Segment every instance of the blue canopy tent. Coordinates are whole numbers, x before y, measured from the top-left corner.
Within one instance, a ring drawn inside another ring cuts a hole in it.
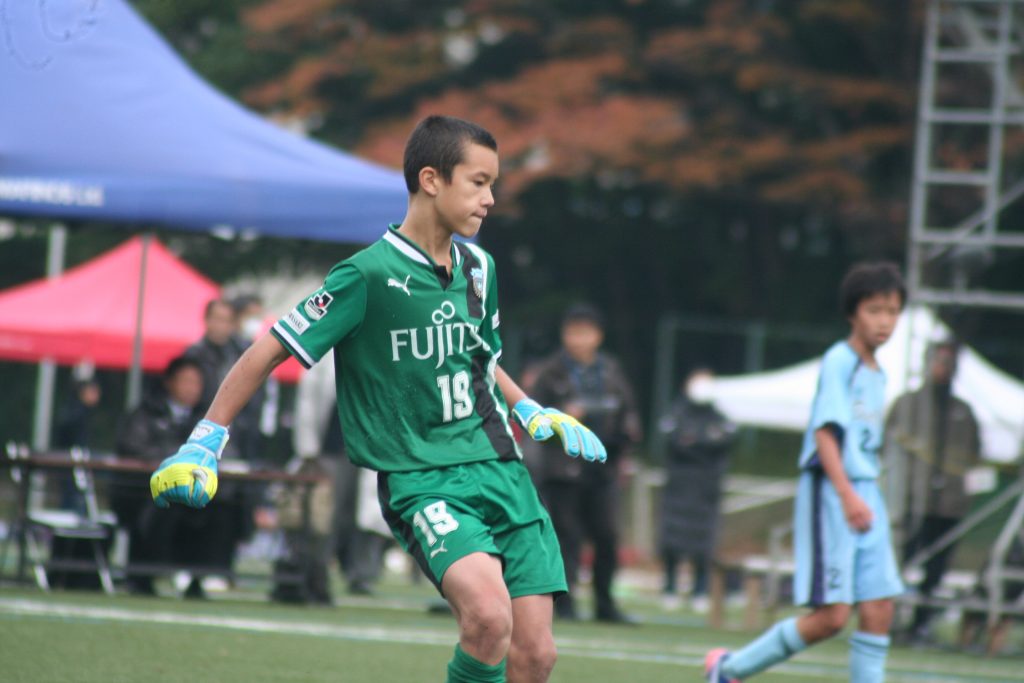
[[[367,244],[382,235],[388,222],[401,221],[407,204],[402,173],[357,158],[274,126],[217,92],[194,73],[147,23],[123,0],[0,0],[0,216],[35,216],[67,220],[91,220],[196,231],[225,227],[262,235]],[[49,410],[52,403],[53,366],[41,365],[34,443],[39,448],[48,438]],[[141,377],[138,358],[134,359],[128,404],[137,402]],[[141,273],[137,330],[143,323]],[[137,356],[141,356],[141,340],[136,339]],[[62,234],[51,245],[64,243]]]
[[[284,131],[239,106],[201,80],[124,0],[21,0],[0,3],[0,215],[32,215],[69,219],[91,219],[204,231],[220,226],[274,236],[361,243],[377,240],[389,222],[402,220],[407,196],[401,174]]]

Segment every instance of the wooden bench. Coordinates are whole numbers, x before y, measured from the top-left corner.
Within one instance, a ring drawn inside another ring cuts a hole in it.
[[[779,602],[779,588],[781,580],[791,580],[795,567],[791,557],[781,558],[774,561],[769,555],[749,555],[737,562],[729,563],[716,562],[712,568],[709,579],[710,605],[708,616],[708,626],[715,628],[723,627],[727,588],[726,583],[726,575],[731,572],[741,572],[744,601],[743,625],[745,629],[754,630],[761,628],[766,621],[773,621]]]

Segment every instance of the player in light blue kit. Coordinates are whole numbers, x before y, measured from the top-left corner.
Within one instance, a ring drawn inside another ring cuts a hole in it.
[[[905,302],[905,288],[897,266],[887,263],[862,263],[851,267],[840,287],[841,308],[851,327],[850,337],[833,345],[824,355],[814,402],[799,461],[800,475],[794,518],[796,569],[794,580],[795,603],[812,608],[806,615],[778,622],[758,638],[734,653],[721,648],[708,652],[705,662],[705,678],[712,683],[732,683],[752,676],[841,631],[857,605],[858,629],[850,637],[850,682],[857,683],[883,682],[893,610],[892,598],[904,591],[891,544],[888,515],[877,481],[884,414],[885,376],[875,359],[875,350],[889,339]]]

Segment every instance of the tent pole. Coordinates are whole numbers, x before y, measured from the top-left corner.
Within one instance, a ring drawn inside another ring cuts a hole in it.
[[[44,451],[49,448],[52,422],[56,375],[56,363],[50,359],[44,359],[38,366],[36,398],[33,423],[32,448],[36,451]],[[65,261],[67,230],[63,224],[55,223],[48,229],[48,241],[46,275],[48,279],[56,278],[63,270]]]
[[[142,336],[146,278],[148,254],[153,235],[151,231],[142,235],[142,246],[140,264],[136,320],[131,366],[129,371],[126,404],[126,411],[132,411],[141,403],[142,384],[142,349],[143,341]]]

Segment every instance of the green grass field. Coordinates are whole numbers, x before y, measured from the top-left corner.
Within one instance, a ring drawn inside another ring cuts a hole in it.
[[[425,607],[436,598],[427,586],[410,586],[393,578],[372,598],[342,598],[334,608],[281,606],[262,599],[262,590],[240,590],[205,601],[183,601],[175,597],[141,598],[74,592],[45,593],[29,587],[0,589],[0,681],[7,683],[213,682],[222,683],[268,681],[380,683],[444,681],[444,669],[457,635],[451,616],[429,614]],[[711,646],[744,643],[752,634],[740,631],[713,631],[703,626],[703,617],[687,612],[661,613],[654,595],[625,595],[625,606],[643,622],[635,626],[610,626],[591,623],[555,623],[560,656],[552,681],[653,683],[702,680],[700,669],[703,653]],[[1024,660],[1011,657],[991,659],[936,650],[895,649],[890,660],[889,681],[960,681],[986,683],[1024,680]],[[758,680],[767,683],[790,681],[846,681],[846,641],[840,639],[815,648]]]

